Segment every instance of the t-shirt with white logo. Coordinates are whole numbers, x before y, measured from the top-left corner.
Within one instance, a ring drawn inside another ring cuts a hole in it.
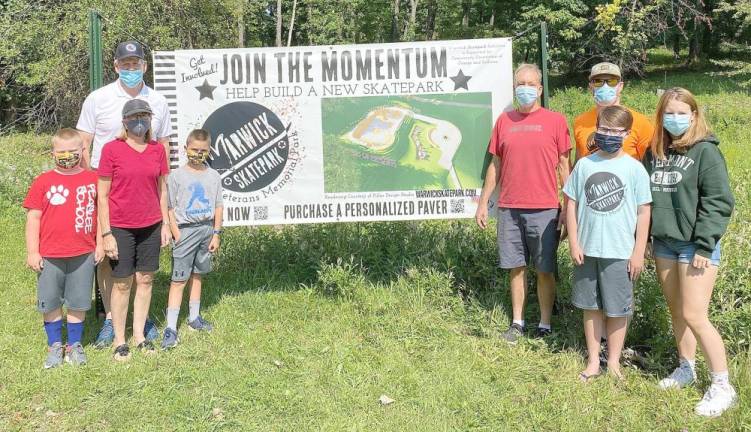
[[[76,174],[66,175],[52,170],[39,175],[33,182],[23,203],[24,208],[40,210],[41,214],[39,253],[44,257],[57,258],[73,257],[93,252],[96,245],[97,213],[97,176],[95,172],[86,170]]]
[[[577,202],[577,232],[580,246],[585,256],[615,259],[629,259],[634,249],[638,207],[652,202],[649,180],[649,176],[641,163],[625,154],[614,159],[606,159],[595,153],[578,161],[562,190],[569,198]]]
[[[98,168],[102,147],[107,143],[115,139],[123,129],[122,118],[122,110],[125,103],[133,98],[125,92],[118,80],[90,93],[84,101],[76,128],[82,131],[94,135],[91,157],[91,168]],[[144,100],[148,103],[153,113],[152,118],[152,139],[156,140],[170,136],[172,129],[169,110],[166,98],[162,95],[144,84],[140,92],[135,98]]]
[[[200,171],[196,171],[183,166],[170,173],[168,180],[169,208],[174,210],[177,224],[205,222],[214,219],[215,209],[223,206],[221,177],[217,171],[209,167]]]

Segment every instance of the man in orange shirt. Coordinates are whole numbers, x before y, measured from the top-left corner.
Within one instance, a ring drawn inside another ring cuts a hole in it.
[[[596,127],[597,116],[601,108],[614,105],[620,105],[623,84],[620,68],[614,64],[605,62],[593,65],[589,77],[589,89],[593,96],[596,104],[593,108],[575,118],[573,126],[576,145],[576,161],[596,151],[593,138]],[[648,118],[642,114],[627,107],[634,119],[631,133],[624,139],[623,150],[628,154],[638,160],[642,159],[651,142],[654,131],[654,127]]]

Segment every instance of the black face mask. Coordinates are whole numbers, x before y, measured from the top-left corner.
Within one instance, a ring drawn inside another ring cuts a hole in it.
[[[608,153],[614,153],[618,151],[623,145],[624,137],[620,136],[607,135],[599,133],[595,133],[594,140],[596,146],[600,149]]]

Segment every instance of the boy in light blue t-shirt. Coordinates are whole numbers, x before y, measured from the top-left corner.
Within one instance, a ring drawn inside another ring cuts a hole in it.
[[[584,327],[588,353],[588,365],[580,375],[580,380],[585,381],[600,374],[599,356],[601,339],[606,333],[608,342],[608,372],[621,379],[620,358],[626,334],[628,319],[633,313],[633,284],[644,267],[644,255],[649,229],[651,194],[648,175],[643,165],[622,151],[623,140],[629,133],[634,119],[628,110],[618,106],[603,108],[598,116],[597,129],[591,138],[600,150],[578,161],[563,190],[569,199],[566,216],[571,256],[574,262],[572,303],[584,311]]]

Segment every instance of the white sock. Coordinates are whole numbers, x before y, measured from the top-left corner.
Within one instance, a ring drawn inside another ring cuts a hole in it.
[[[538,323],[538,328],[549,330],[551,330],[551,325],[550,323],[546,324],[544,324],[541,322]]]
[[[195,321],[195,319],[199,316],[200,310],[200,300],[196,301],[190,301],[189,304],[189,315],[188,319],[190,322]]]
[[[180,308],[167,308],[166,313],[167,323],[167,327],[177,332],[177,324]]]
[[[695,370],[695,359],[691,360],[683,358],[680,358],[679,362],[679,366],[682,367],[687,367],[691,369],[692,371]]]
[[[722,372],[711,372],[711,378],[712,384],[716,384],[723,387],[726,387],[730,385],[729,380],[729,374],[727,370]]]
[[[517,324],[521,326],[521,327],[525,327],[525,321],[523,320],[514,320],[513,319],[512,324]]]

